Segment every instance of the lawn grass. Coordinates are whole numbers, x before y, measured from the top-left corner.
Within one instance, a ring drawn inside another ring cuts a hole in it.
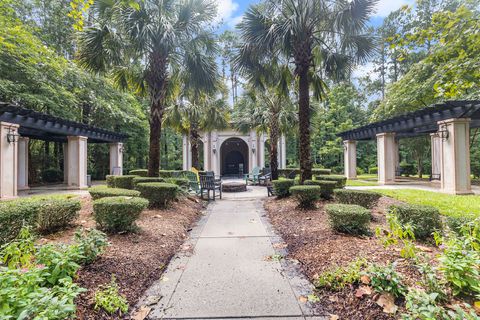
[[[346,185],[349,186],[375,186],[379,185],[375,182],[362,180],[347,180]]]
[[[377,181],[378,177],[377,174],[360,174],[362,175],[357,175],[357,179],[360,180],[372,180]]]
[[[412,189],[398,189],[394,190],[390,189],[376,189],[375,192],[378,192],[386,196],[402,201],[413,204],[429,205],[439,209],[442,215],[455,217],[468,216],[473,215],[480,218],[480,195],[452,195],[435,192]]]

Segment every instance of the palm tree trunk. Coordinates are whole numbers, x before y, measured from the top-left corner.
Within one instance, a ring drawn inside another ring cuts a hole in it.
[[[190,142],[191,146],[192,162],[192,167],[197,168],[195,169],[199,170],[199,142],[200,136],[198,132],[198,125],[196,122],[192,122],[190,126]]]
[[[271,110],[271,115],[270,138],[270,164],[272,180],[277,180],[279,175],[278,174],[278,151],[279,129],[279,116],[277,112]]]
[[[167,72],[166,68],[167,64],[167,58],[155,52],[149,56],[149,67],[146,79],[148,86],[151,101],[150,110],[150,136],[149,151],[148,176],[153,177],[158,177],[160,166],[160,148],[161,126],[165,108],[165,103],[167,80]]]
[[[299,119],[299,148],[300,168],[301,174],[300,181],[302,185],[305,180],[311,179],[312,173],[311,153],[310,146],[310,111],[309,90],[308,67],[303,66],[299,68],[298,76],[299,78],[299,109],[298,113]]]

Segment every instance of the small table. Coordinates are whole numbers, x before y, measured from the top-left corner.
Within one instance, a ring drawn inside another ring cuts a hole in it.
[[[223,192],[243,192],[247,191],[247,184],[243,182],[233,181],[231,182],[223,182],[222,184],[222,188]]]

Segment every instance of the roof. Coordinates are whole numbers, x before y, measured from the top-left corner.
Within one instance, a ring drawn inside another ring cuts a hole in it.
[[[127,135],[98,128],[81,123],[68,120],[32,110],[24,108],[11,104],[0,102],[0,121],[17,124],[19,125],[19,134],[23,136],[46,141],[66,142],[68,136],[82,136],[87,137],[89,142],[98,143],[123,142],[128,137]]]
[[[441,103],[431,105],[418,111],[407,113],[385,120],[376,122],[351,130],[340,133],[336,135],[346,140],[366,140],[375,139],[378,133],[393,132],[399,137],[411,137],[429,134],[438,131],[438,121],[454,118],[469,118],[473,120],[470,125],[473,129],[480,127],[480,100],[463,100],[461,101],[448,101]]]

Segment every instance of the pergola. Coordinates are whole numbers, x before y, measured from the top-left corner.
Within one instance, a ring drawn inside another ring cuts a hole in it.
[[[28,189],[28,146],[30,138],[46,141],[59,142],[64,144],[64,181],[70,189],[79,189],[87,187],[87,143],[110,143],[110,174],[121,175],[123,166],[123,142],[128,135],[109,131],[84,124],[67,120],[6,103],[0,102],[0,199],[16,197],[18,190]]]
[[[399,166],[399,146],[398,142],[400,138],[430,135],[432,152],[432,174],[439,178],[442,192],[460,194],[471,194],[470,167],[470,128],[480,128],[480,101],[464,100],[466,101],[448,101],[439,104],[435,104],[414,112],[404,114],[385,120],[368,124],[364,126],[338,134],[344,141],[345,176],[350,179],[356,179],[356,145],[357,141],[377,139],[378,184],[395,184],[396,171]]]

